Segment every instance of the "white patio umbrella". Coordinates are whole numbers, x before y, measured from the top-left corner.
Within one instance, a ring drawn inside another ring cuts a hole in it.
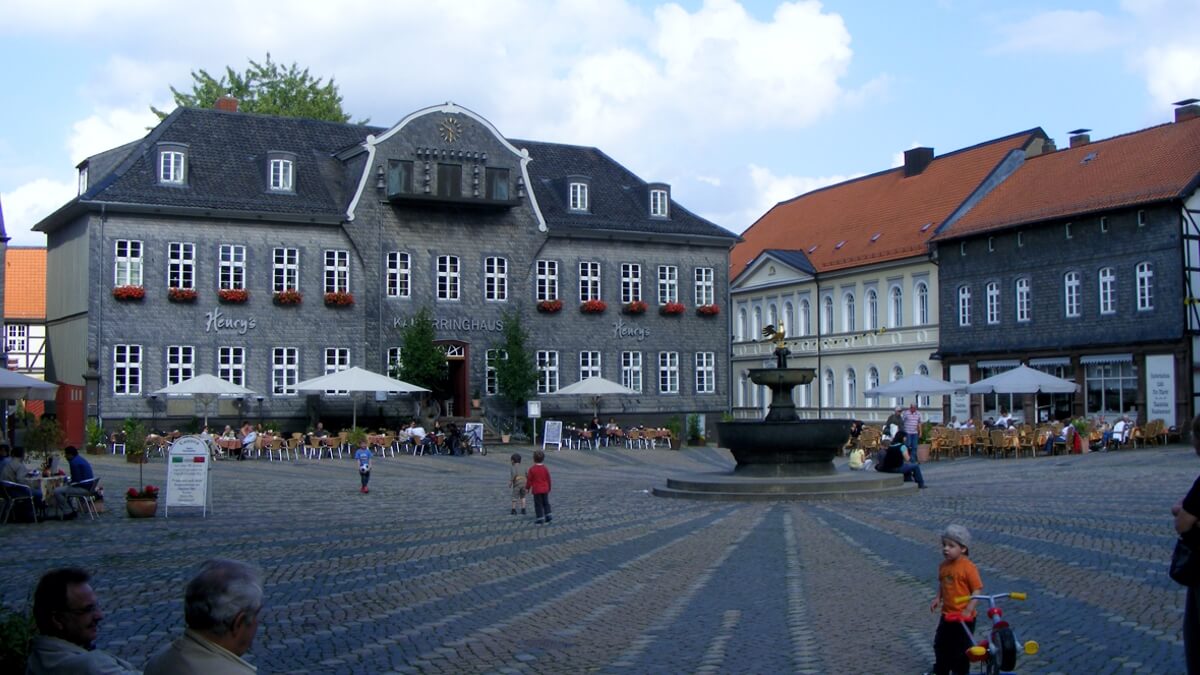
[[[209,407],[217,398],[226,397],[241,397],[257,393],[243,386],[234,384],[210,374],[202,374],[156,390],[154,393],[158,395],[173,396],[189,396],[203,404],[204,408],[204,424],[207,428]]]
[[[352,367],[329,374],[295,384],[295,389],[303,391],[393,392],[406,393],[428,392],[431,390],[357,367]],[[355,398],[353,411],[352,426],[356,426],[357,402]]]
[[[966,386],[970,394],[987,394],[992,393],[1011,394],[1058,393],[1076,393],[1080,387],[1075,383],[1023,365]]]
[[[29,399],[34,400],[54,400],[57,384],[30,377],[23,374],[5,369],[0,369],[0,399],[7,400]]]
[[[966,389],[964,385],[948,382],[922,374],[916,373],[865,391],[864,396],[888,396],[892,397],[913,396],[941,395],[958,393]]]
[[[588,395],[592,396],[594,416],[598,416],[600,397],[607,395],[638,395],[639,392],[602,377],[597,376],[584,379],[553,392],[554,395]]]

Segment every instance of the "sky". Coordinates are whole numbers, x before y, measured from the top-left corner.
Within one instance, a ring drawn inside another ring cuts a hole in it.
[[[904,149],[927,145],[940,154],[1039,126],[1063,148],[1070,130],[1089,127],[1093,141],[1171,121],[1174,101],[1200,96],[1200,0],[1004,0],[843,0],[778,2],[763,0],[383,0],[293,0],[282,4],[219,0],[186,3],[157,0],[0,0],[0,203],[11,245],[45,245],[45,238],[30,227],[76,195],[76,165],[88,156],[141,137],[158,121],[149,108],[173,109],[169,86],[190,92],[194,69],[217,74],[265,59],[307,67],[314,76],[335,81],[351,116],[386,128],[415,110],[451,100],[487,118],[507,137],[596,146],[647,181],[669,183],[677,203],[734,232],[741,232],[775,204],[816,188],[900,165]]]

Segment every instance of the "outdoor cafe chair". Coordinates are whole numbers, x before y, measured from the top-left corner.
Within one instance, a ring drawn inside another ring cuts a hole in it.
[[[82,510],[86,512],[91,520],[95,520],[97,513],[95,505],[96,488],[99,481],[98,476],[93,478],[71,484],[72,487],[85,488],[89,493],[85,495],[73,494],[67,496],[68,502],[74,502],[76,511]]]
[[[124,432],[115,432],[111,437],[111,454],[115,454],[119,451],[123,456],[126,452],[126,436]]]
[[[3,491],[5,499],[5,506],[2,519],[0,519],[0,524],[6,524],[20,502],[29,502],[34,518],[34,523],[38,522],[38,505],[32,488],[24,484],[6,481],[0,481],[0,487]]]

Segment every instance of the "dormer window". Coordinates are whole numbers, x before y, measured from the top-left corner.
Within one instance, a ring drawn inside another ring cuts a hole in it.
[[[586,182],[576,181],[569,182],[569,209],[572,211],[581,211],[585,212],[589,210],[588,185]]]
[[[441,197],[445,197],[458,198],[462,196],[462,165],[458,164],[442,163],[437,163],[437,175],[436,194]]]
[[[186,181],[186,146],[176,144],[159,146],[158,165],[158,173],[159,183],[165,185],[184,185]]]
[[[487,198],[494,200],[505,201],[510,199],[509,180],[509,170],[502,168],[494,168],[488,167],[485,173],[485,185]]]
[[[663,187],[652,187],[649,192],[650,200],[649,208],[651,217],[665,218],[669,216],[669,191]]]
[[[85,163],[78,168],[78,195],[82,195],[88,190],[88,165]]]
[[[279,153],[273,152],[268,154],[268,184],[271,191],[276,192],[295,192],[295,165],[294,156],[289,153]]]

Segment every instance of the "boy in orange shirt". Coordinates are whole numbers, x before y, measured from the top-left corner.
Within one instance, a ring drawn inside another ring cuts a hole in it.
[[[973,645],[976,599],[960,600],[964,597],[979,593],[983,587],[977,568],[968,557],[971,537],[969,531],[961,525],[951,524],[942,532],[941,539],[943,559],[938,568],[938,591],[930,603],[930,612],[937,611],[940,604],[942,614],[935,633],[934,648],[936,660],[933,672],[937,675],[961,674],[966,675],[969,670],[969,662],[965,651]],[[960,615],[967,621],[949,620],[949,615]]]

